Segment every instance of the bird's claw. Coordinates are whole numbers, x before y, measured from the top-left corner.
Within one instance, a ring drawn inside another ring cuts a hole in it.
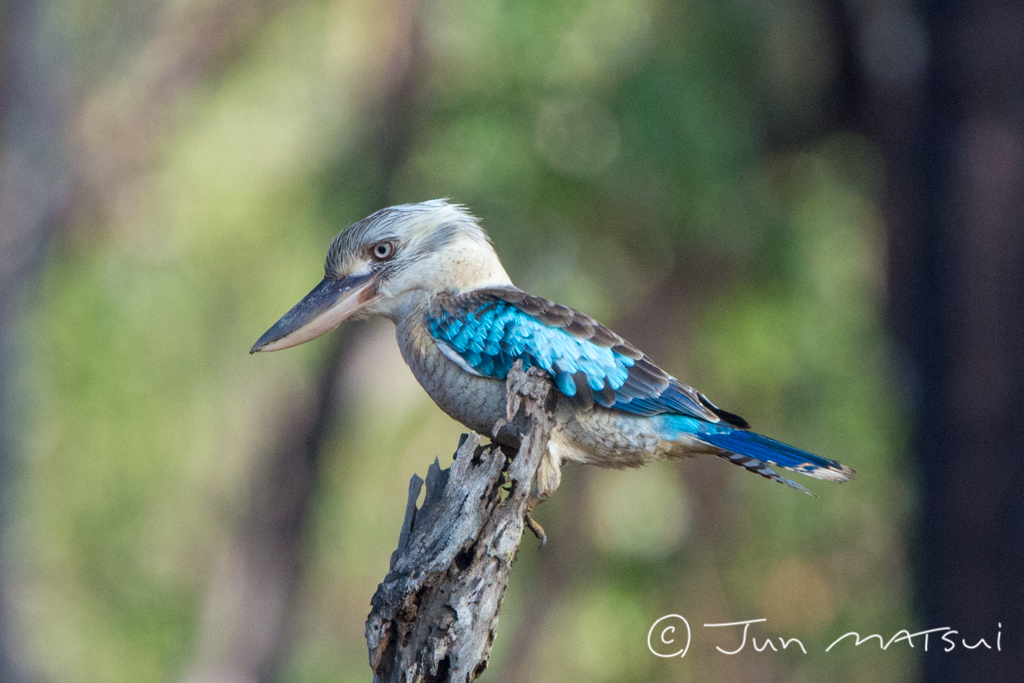
[[[539,548],[543,548],[547,541],[547,536],[542,526],[533,519],[529,511],[525,511],[524,514],[524,521],[526,525],[540,542]]]

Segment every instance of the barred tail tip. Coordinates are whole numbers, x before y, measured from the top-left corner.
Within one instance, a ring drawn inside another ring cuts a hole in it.
[[[817,479],[841,483],[853,479],[855,475],[854,470],[838,462],[824,458],[750,431],[730,429],[699,434],[698,438],[708,444],[741,456],[803,474]],[[738,464],[744,464],[733,458],[727,458]]]
[[[816,468],[815,473],[809,473],[810,475],[819,479],[841,483],[852,480],[856,474],[855,470],[839,463],[835,463],[827,468]]]

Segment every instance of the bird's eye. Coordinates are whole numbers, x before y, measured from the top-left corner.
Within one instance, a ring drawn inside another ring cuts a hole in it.
[[[380,261],[388,260],[394,255],[394,247],[393,243],[386,241],[377,243],[373,246],[371,252],[374,259]]]

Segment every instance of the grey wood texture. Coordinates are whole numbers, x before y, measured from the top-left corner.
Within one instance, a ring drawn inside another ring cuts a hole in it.
[[[449,470],[442,470],[437,461],[428,469],[424,502],[417,510],[416,501],[425,481],[414,475],[410,483],[406,515],[388,575],[378,587],[365,628],[374,683],[473,681],[486,669],[497,626],[499,612],[524,529],[524,517],[535,500],[530,498],[532,481],[553,429],[549,411],[550,382],[546,377],[523,371],[518,362],[506,381],[507,419],[512,420],[520,410],[525,411],[528,425],[521,445],[511,462],[496,444],[481,446],[479,434],[464,436]]]

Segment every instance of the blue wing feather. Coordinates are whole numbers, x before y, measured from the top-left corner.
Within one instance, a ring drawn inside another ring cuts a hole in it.
[[[665,439],[674,440],[685,434],[719,450],[717,454],[760,475],[806,491],[802,486],[780,476],[771,469],[771,464],[819,478],[843,482],[854,475],[853,469],[751,432],[744,419],[716,407],[703,394],[679,382],[652,363],[644,354],[589,316],[513,288],[495,288],[438,297],[426,318],[430,333],[462,358],[468,366],[481,375],[504,380],[515,361],[522,360],[525,368],[538,367],[549,373],[559,392],[587,407],[595,403],[607,408],[639,416],[659,416]]]
[[[656,366],[641,352],[617,335],[582,313],[512,288],[494,288],[457,295],[442,296],[429,313],[427,323],[432,335],[452,348],[479,374],[503,380],[516,360],[522,360],[525,367],[538,367],[550,374],[559,391],[588,405],[595,402],[605,407],[641,416],[676,413],[714,422],[723,420],[735,426],[747,427],[742,419],[718,409],[698,392],[682,384]]]
[[[429,317],[428,323],[431,334],[437,339],[442,340],[463,357],[467,364],[483,375],[503,380],[514,362],[521,359],[526,367],[539,367],[552,375],[560,391],[569,396],[576,395],[576,385],[571,376],[582,371],[590,388],[598,392],[607,385],[614,390],[625,383],[629,367],[635,363],[634,359],[583,339],[579,339],[562,329],[550,326],[506,302],[495,299],[479,301],[479,297],[465,303],[477,307],[460,309],[450,306]]]

